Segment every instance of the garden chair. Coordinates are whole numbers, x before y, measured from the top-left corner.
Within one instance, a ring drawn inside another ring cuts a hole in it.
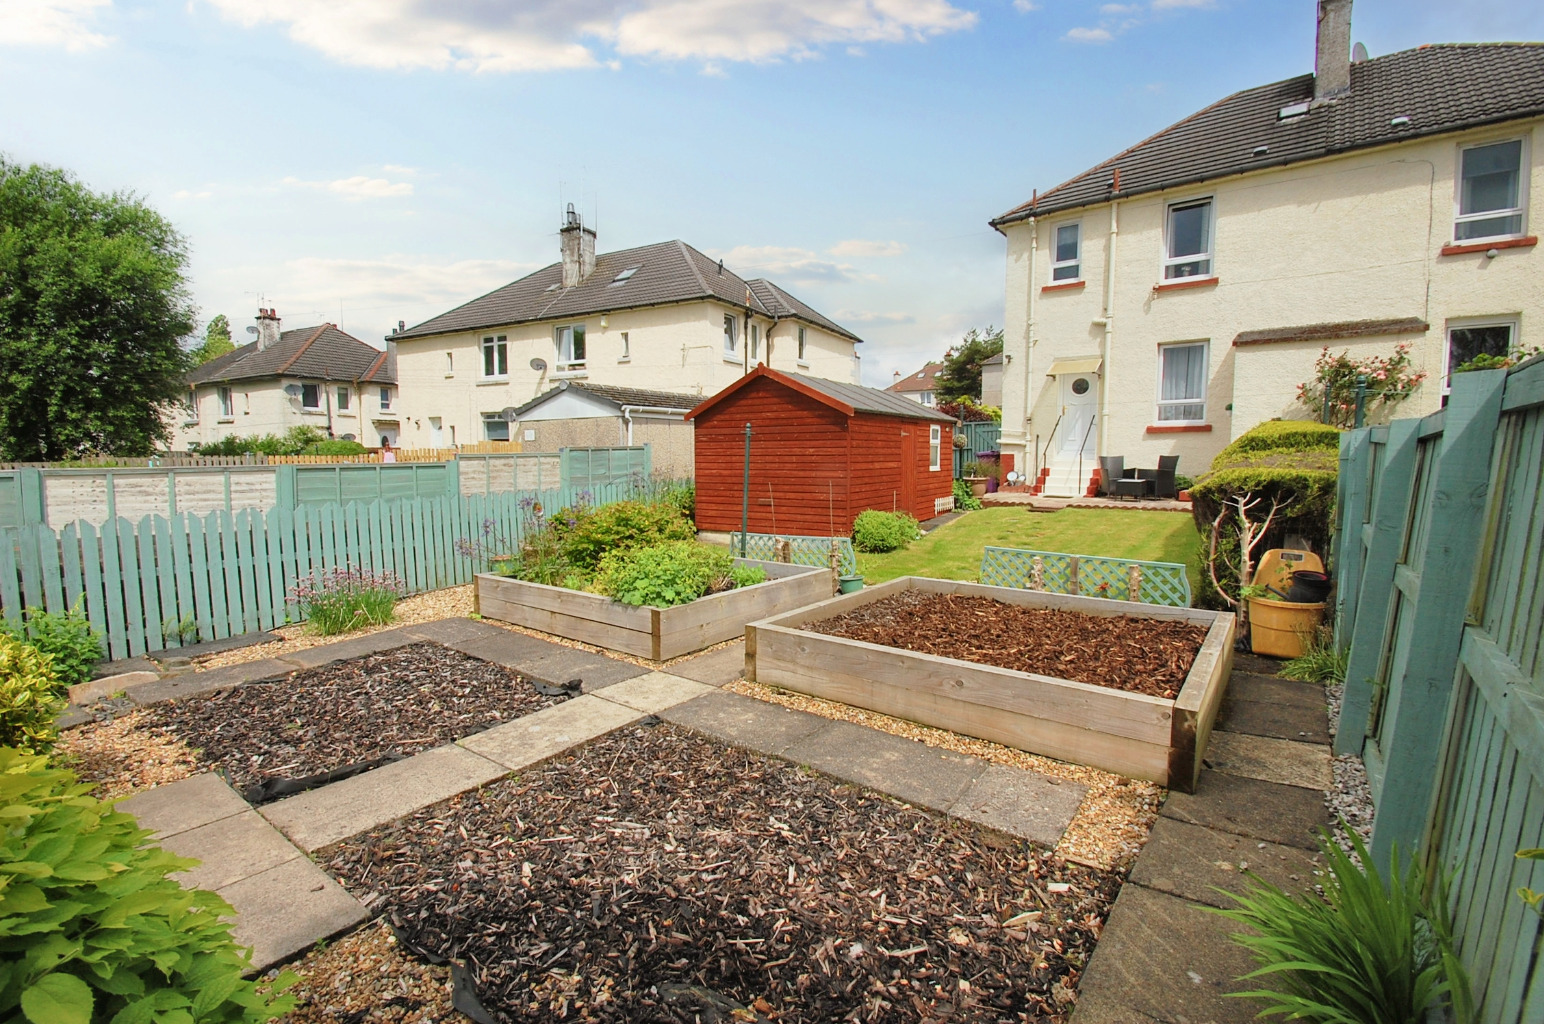
[[[1148,476],[1152,483],[1151,496],[1161,499],[1176,499],[1178,495],[1176,480],[1177,467],[1179,460],[1178,456],[1169,455],[1159,457],[1156,471],[1148,471]]]
[[[1124,476],[1124,458],[1119,456],[1099,457],[1100,474],[1099,493],[1105,497],[1115,497],[1114,482]]]

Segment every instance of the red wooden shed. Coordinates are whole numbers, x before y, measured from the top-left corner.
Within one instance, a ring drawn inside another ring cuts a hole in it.
[[[739,531],[741,523],[746,423],[751,425],[749,525],[751,532],[817,536],[849,535],[856,514],[867,509],[905,511],[923,521],[946,509],[952,496],[953,419],[894,393],[760,367],[694,408],[685,418],[695,421],[696,524],[703,531]]]

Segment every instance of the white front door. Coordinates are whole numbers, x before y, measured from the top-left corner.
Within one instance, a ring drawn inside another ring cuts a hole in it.
[[[437,417],[429,417],[429,447],[436,449],[444,447],[444,437],[441,418]]]
[[[1098,401],[1097,377],[1088,373],[1061,374],[1060,380],[1063,409],[1058,449],[1062,455],[1075,458],[1080,454],[1091,458],[1095,451],[1097,429],[1094,425]]]

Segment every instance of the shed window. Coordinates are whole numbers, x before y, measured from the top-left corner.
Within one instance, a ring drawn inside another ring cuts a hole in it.
[[[941,426],[937,424],[930,425],[929,444],[930,471],[939,471],[941,466]]]
[[[1070,281],[1079,279],[1081,275],[1080,260],[1080,223],[1074,223],[1059,226],[1056,230],[1055,250],[1051,274],[1053,282]]]
[[[1205,401],[1208,345],[1204,342],[1166,345],[1160,347],[1160,383],[1157,411],[1159,423],[1202,423],[1206,420]]]
[[[221,418],[231,418],[234,416],[233,393],[232,389],[228,387],[218,387],[218,394]]]
[[[723,336],[724,358],[729,359],[737,358],[737,318],[733,315],[724,315],[724,332]]]
[[[558,371],[583,370],[586,364],[586,333],[584,324],[559,326],[556,330],[556,343],[558,354]]]
[[[507,336],[487,336],[482,339],[482,355],[483,361],[482,374],[483,378],[499,378],[508,376]]]
[[[1466,148],[1462,152],[1455,240],[1462,241],[1489,238],[1515,237],[1522,234],[1524,206],[1522,195],[1522,140],[1514,140]]]
[[[1209,276],[1212,272],[1212,199],[1170,205],[1168,209],[1164,269],[1164,279],[1179,279]]]
[[[322,401],[321,386],[314,383],[301,384],[301,404],[303,409],[317,410],[321,408]]]
[[[503,418],[501,413],[491,412],[482,414],[485,439],[491,441],[508,441],[510,437],[510,423]]]

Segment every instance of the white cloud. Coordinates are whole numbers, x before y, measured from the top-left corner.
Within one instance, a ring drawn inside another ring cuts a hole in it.
[[[382,178],[372,178],[362,175],[325,182],[306,181],[293,177],[283,178],[282,185],[326,190],[352,200],[395,197],[413,195],[414,188],[411,182],[392,182]]]
[[[856,323],[889,325],[898,324],[911,324],[916,322],[915,316],[909,313],[864,311],[852,310],[839,310],[834,317],[838,323]]]
[[[793,247],[765,246],[738,246],[729,250],[709,250],[709,254],[723,259],[727,267],[743,277],[767,277],[779,284],[790,283],[843,283],[856,280],[861,276],[853,266],[823,259],[815,252]]]
[[[828,250],[831,255],[839,257],[860,258],[892,257],[901,255],[908,251],[908,247],[903,243],[896,241],[850,239],[841,241]]]
[[[111,0],[4,0],[0,5],[0,45],[14,45],[60,47],[70,52],[80,52],[106,46],[110,38],[93,30],[91,26],[98,9],[111,6]]]
[[[1109,30],[1102,27],[1089,28],[1081,27],[1074,27],[1067,32],[1065,38],[1076,42],[1103,43],[1111,41],[1114,37]]]
[[[389,174],[395,174],[408,176],[412,176],[419,173],[418,169],[414,167],[388,164],[383,166],[382,170]]]
[[[810,57],[822,46],[912,42],[974,26],[978,16],[942,0],[482,0],[476,3],[432,4],[411,0],[210,0],[224,15],[249,27],[271,23],[286,26],[291,38],[344,63],[395,69],[422,68],[488,72],[541,71],[611,65],[594,48],[606,45],[622,56],[710,62],[757,62]]]
[[[182,189],[173,193],[173,199],[203,199],[211,197],[214,194],[209,190],[201,190],[197,191],[186,189]]]
[[[1032,0],[1013,0],[1013,5],[1014,9],[1022,13],[1028,13],[1040,10],[1040,5]]]

